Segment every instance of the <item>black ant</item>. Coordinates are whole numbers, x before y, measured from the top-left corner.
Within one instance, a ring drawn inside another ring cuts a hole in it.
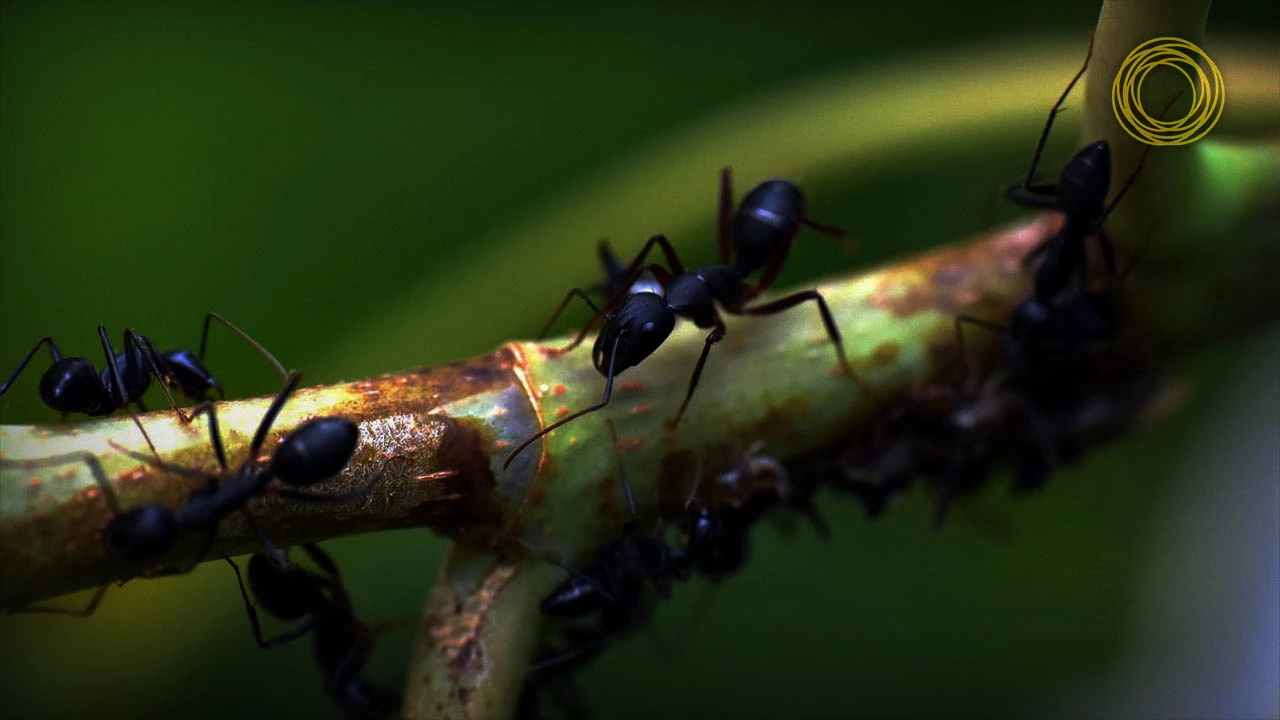
[[[1106,343],[1119,329],[1118,309],[1110,292],[1086,292],[1089,266],[1084,241],[1096,236],[1108,275],[1118,282],[1133,266],[1133,260],[1123,272],[1117,266],[1114,246],[1102,227],[1139,175],[1152,146],[1146,146],[1137,165],[1109,204],[1111,160],[1108,144],[1104,139],[1084,147],[1065,165],[1056,184],[1037,184],[1036,170],[1056,115],[1061,111],[1065,99],[1086,70],[1092,54],[1092,37],[1084,62],[1050,111],[1024,181],[1005,189],[1006,199],[1028,207],[1064,212],[1065,222],[1056,234],[1040,243],[1022,259],[1027,268],[1038,258],[1043,258],[1035,270],[1032,294],[1015,308],[1006,327],[964,314],[955,319],[958,333],[965,322],[1002,333],[1006,340],[1006,354],[1015,365],[1021,365],[1030,353],[1074,350]],[[1161,118],[1180,97],[1180,93],[1170,101],[1161,114]]]
[[[88,359],[81,357],[64,357],[51,337],[43,337],[28,351],[16,369],[0,388],[0,395],[5,394],[42,345],[48,345],[52,363],[39,380],[39,396],[47,406],[62,413],[64,421],[71,412],[93,417],[104,416],[135,404],[142,413],[147,411],[142,399],[155,376],[162,381],[161,389],[183,423],[192,418],[179,409],[169,389],[198,402],[206,400],[209,391],[215,390],[221,399],[225,399],[223,388],[203,364],[211,320],[216,320],[238,335],[271,362],[284,378],[288,375],[281,363],[253,338],[216,313],[208,313],[205,318],[199,353],[183,349],[160,353],[147,337],[131,329],[123,332],[123,351],[116,354],[104,326],[97,327],[107,365],[100,373]]]
[[[323,675],[325,692],[347,717],[359,720],[379,720],[397,715],[402,701],[399,693],[373,684],[361,676],[372,654],[374,632],[356,617],[336,564],[328,554],[315,544],[308,543],[301,546],[322,573],[312,572],[294,564],[277,549],[270,548],[272,557],[262,553],[252,554],[248,566],[249,586],[256,601],[269,615],[283,622],[301,621],[298,625],[273,638],[265,639],[255,604],[251,601],[239,568],[231,558],[225,558],[234,570],[255,640],[261,649],[273,649],[311,632],[313,640],[313,653]]]
[[[764,443],[757,441],[740,453],[731,466],[714,478],[711,503],[695,501],[701,481],[700,463],[695,482],[685,506],[684,534],[687,553],[698,571],[715,583],[743,567],[749,550],[749,532],[767,512],[779,506],[802,513],[821,539],[829,537],[829,527],[813,504],[817,483],[802,485],[793,481],[784,467],[774,458],[759,454]]]
[[[287,385],[274,399],[257,428],[243,464],[233,471],[227,463],[214,406],[209,402],[197,407],[193,415],[208,414],[210,437],[220,470],[217,474],[175,465],[150,456],[115,446],[137,460],[181,476],[205,481],[204,487],[194,491],[176,512],[158,503],[148,503],[126,510],[122,509],[98,460],[88,452],[35,461],[3,461],[7,465],[29,468],[78,460],[87,461],[105,498],[112,517],[103,528],[103,538],[112,552],[127,562],[148,560],[163,554],[175,545],[180,532],[204,533],[204,546],[183,568],[165,574],[184,574],[203,561],[211,548],[221,521],[237,509],[243,511],[261,540],[267,542],[245,507],[249,500],[264,493],[274,478],[284,485],[275,491],[280,495],[304,501],[339,501],[362,495],[381,477],[376,474],[365,487],[348,494],[315,493],[304,490],[339,474],[349,462],[360,438],[357,424],[343,417],[324,417],[307,420],[281,441],[268,465],[262,465],[258,458],[272,424],[302,378],[298,372],[289,374]],[[105,584],[83,611],[69,611],[52,608],[27,608],[23,610],[83,616],[91,615],[105,592]]]
[[[506,469],[518,454],[541,437],[574,420],[604,407],[610,401],[614,377],[643,361],[663,344],[674,328],[677,316],[686,318],[702,329],[711,329],[692,373],[683,402],[669,426],[675,427],[687,409],[712,346],[723,339],[726,329],[722,314],[759,316],[780,313],[804,302],[815,302],[845,375],[869,391],[849,365],[839,329],[823,296],[816,290],[801,291],[761,305],[746,306],[772,284],[780,270],[796,232],[802,223],[834,235],[843,232],[803,219],[803,195],[795,185],[785,180],[768,180],[749,193],[736,213],[732,215],[728,169],[722,172],[719,243],[721,264],[686,271],[671,243],[661,234],[651,237],[625,273],[618,286],[627,287],[646,269],[664,289],[664,294],[642,291],[615,297],[605,308],[617,308],[611,313],[601,310],[580,287],[570,291],[542,330],[542,336],[575,295],[588,304],[596,314],[569,345],[550,352],[557,356],[575,348],[601,319],[605,323],[595,341],[592,354],[594,366],[606,379],[601,401],[550,424],[517,446],[503,462]],[[643,262],[656,245],[662,250],[668,265]],[[746,283],[746,275],[763,268],[761,279],[755,284]],[[737,261],[732,260],[732,248],[737,248]]]
[[[663,539],[660,525],[656,535],[638,536],[638,514],[633,493],[619,457],[619,474],[630,516],[619,539],[606,544],[599,549],[596,562],[580,571],[560,563],[555,563],[571,571],[571,575],[542,600],[539,607],[543,614],[556,619],[572,619],[597,616],[598,623],[584,634],[580,633],[573,649],[554,657],[543,658],[531,665],[530,672],[576,660],[582,661],[612,639],[630,630],[640,619],[640,605],[645,580],[653,583],[664,597],[670,596],[671,579],[683,580],[689,576],[690,558],[683,549],[669,544]],[[610,419],[609,425],[617,449],[616,427]]]

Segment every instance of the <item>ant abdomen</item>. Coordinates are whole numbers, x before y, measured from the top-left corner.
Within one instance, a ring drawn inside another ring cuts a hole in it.
[[[288,485],[299,486],[309,486],[338,475],[348,464],[359,441],[359,428],[352,420],[340,417],[324,417],[310,420],[304,423],[281,444],[274,455],[270,470],[272,475]]]
[[[733,218],[732,234],[738,255],[736,267],[744,276],[765,266],[777,250],[780,238],[793,230],[804,214],[805,206],[804,195],[798,186],[787,180],[776,179],[763,182],[747,194]]]
[[[109,395],[102,393],[97,371],[91,362],[82,357],[70,357],[58,360],[41,377],[39,383],[39,393],[42,400],[47,406],[59,412],[83,412],[90,415],[106,414],[114,410],[109,401]],[[85,403],[85,398],[94,398],[90,403]]]
[[[130,561],[149,559],[165,552],[176,542],[179,529],[174,513],[159,504],[149,503],[123,512],[112,518],[105,529],[108,545],[124,559]]]
[[[285,570],[274,567],[266,556],[254,553],[248,563],[248,581],[255,598],[270,615],[282,621],[296,620],[325,606],[326,602],[320,582],[311,575],[296,568]]]

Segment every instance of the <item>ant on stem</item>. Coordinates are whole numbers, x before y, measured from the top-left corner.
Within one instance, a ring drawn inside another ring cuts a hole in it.
[[[641,619],[640,605],[645,580],[653,583],[664,597],[669,597],[672,579],[686,580],[690,571],[690,558],[684,549],[668,544],[663,537],[661,522],[656,533],[650,536],[638,535],[638,515],[633,492],[619,456],[618,461],[619,476],[629,512],[629,519],[623,528],[621,537],[600,547],[595,563],[581,570],[556,562],[572,575],[551,591],[540,603],[540,611],[548,617],[563,620],[597,616],[598,622],[589,630],[577,634],[573,648],[563,653],[538,660],[529,668],[531,672],[592,656],[609,641],[632,629]],[[618,447],[616,427],[611,418],[608,422],[616,451]]]
[[[184,348],[160,353],[147,337],[130,328],[123,332],[123,352],[116,353],[104,325],[97,328],[106,362],[100,373],[88,359],[81,357],[64,357],[51,336],[42,338],[30,348],[18,366],[0,388],[0,395],[6,393],[42,346],[48,347],[52,363],[39,379],[39,394],[45,405],[62,414],[64,421],[71,412],[92,417],[105,416],[134,404],[142,412],[148,412],[141,398],[150,387],[153,377],[162,380],[161,389],[183,424],[193,419],[177,407],[169,388],[192,400],[204,402],[209,391],[216,391],[221,399],[225,399],[223,388],[203,364],[211,321],[216,320],[236,334],[261,354],[287,379],[288,374],[281,363],[259,343],[239,328],[216,313],[209,312],[205,317],[199,352],[194,354]]]
[[[146,561],[162,555],[174,546],[181,532],[199,532],[205,536],[201,550],[182,568],[162,574],[184,574],[202,562],[212,547],[221,521],[237,510],[241,511],[264,544],[268,542],[246,507],[249,500],[264,493],[274,479],[284,485],[275,490],[279,495],[299,500],[325,502],[340,501],[363,495],[381,478],[376,474],[364,487],[350,493],[315,493],[307,489],[339,474],[351,460],[360,437],[355,422],[343,417],[317,417],[303,423],[279,443],[268,465],[262,465],[258,459],[273,422],[301,380],[300,372],[291,373],[284,389],[277,394],[258,425],[243,463],[234,470],[228,464],[213,403],[204,403],[196,408],[192,417],[207,413],[212,447],[220,469],[217,473],[183,467],[112,444],[116,449],[144,463],[179,476],[204,481],[204,486],[192,492],[176,512],[156,502],[123,510],[98,459],[90,453],[79,453],[38,460],[3,460],[0,465],[33,468],[80,460],[87,462],[112,514],[101,533],[109,550],[126,562]],[[23,608],[24,612],[47,612],[86,617],[93,613],[106,590],[105,583],[83,611],[70,611],[53,608]]]
[[[694,393],[712,346],[723,338],[727,330],[722,314],[759,316],[777,314],[805,302],[815,302],[845,375],[867,392],[871,391],[849,365],[839,329],[823,296],[816,290],[800,291],[760,305],[747,306],[776,280],[799,226],[806,225],[835,236],[844,232],[815,223],[803,217],[804,200],[799,188],[784,179],[767,181],[748,194],[736,213],[731,213],[731,194],[728,168],[722,171],[719,234],[720,264],[687,271],[671,243],[661,233],[650,238],[617,285],[627,289],[643,271],[649,271],[665,292],[641,291],[614,297],[602,311],[579,287],[570,291],[543,328],[540,338],[576,295],[596,313],[569,345],[549,352],[556,357],[577,347],[600,320],[604,322],[592,351],[593,365],[606,378],[601,402],[570,414],[542,429],[513,449],[504,462],[504,470],[525,448],[556,429],[609,404],[615,377],[646,359],[664,343],[674,329],[677,317],[689,318],[698,328],[710,330],[691,376],[683,402],[669,427],[677,427]],[[655,246],[662,250],[667,266],[644,261]],[[746,276],[762,269],[760,281],[747,283]]]
[[[372,654],[375,631],[357,618],[335,561],[317,545],[307,542],[302,548],[322,572],[309,571],[293,563],[278,549],[267,545],[270,556],[261,552],[251,555],[248,566],[249,587],[257,604],[272,617],[283,622],[302,621],[274,638],[265,639],[255,604],[251,600],[239,567],[231,558],[225,558],[234,570],[256,644],[263,649],[276,648],[307,634],[312,633],[314,657],[323,674],[325,692],[347,717],[357,720],[378,720],[395,716],[401,705],[400,693],[372,684],[361,676]]]
[[[962,325],[967,323],[1001,333],[1005,339],[1007,357],[1016,366],[1021,366],[1031,354],[1077,349],[1108,342],[1118,329],[1118,312],[1110,293],[1087,291],[1089,265],[1084,241],[1095,236],[1109,277],[1118,284],[1136,263],[1136,255],[1123,272],[1117,266],[1114,243],[1107,237],[1102,226],[1132,186],[1142,170],[1151,148],[1148,144],[1131,174],[1108,204],[1111,184],[1111,160],[1108,142],[1102,139],[1083,148],[1064,166],[1056,184],[1037,184],[1036,171],[1050,130],[1068,95],[1087,68],[1093,49],[1092,37],[1084,62],[1052,108],[1038,142],[1026,178],[1005,190],[1006,199],[1024,206],[1063,212],[1066,220],[1058,232],[1032,249],[1023,259],[1023,267],[1030,267],[1038,258],[1031,295],[1016,306],[1006,326],[968,315],[955,318],[962,354],[964,345]],[[1169,101],[1160,116],[1161,119],[1181,96],[1181,92]]]

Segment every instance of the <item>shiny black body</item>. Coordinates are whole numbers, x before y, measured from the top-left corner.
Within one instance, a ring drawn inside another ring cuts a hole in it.
[[[671,581],[687,579],[691,568],[690,558],[682,548],[669,545],[660,531],[654,535],[639,535],[638,518],[633,493],[625,472],[619,464],[619,476],[630,516],[619,538],[600,547],[595,563],[580,570],[558,563],[572,574],[540,601],[540,609],[543,614],[558,621],[561,634],[571,639],[569,648],[541,658],[532,665],[531,670],[540,670],[572,662],[576,665],[593,656],[611,640],[627,632],[640,621],[644,607],[644,587],[652,583],[664,597],[670,596]],[[594,620],[585,628],[571,622],[580,619]],[[616,430],[610,420],[610,430],[615,433],[614,443],[616,448]]]
[[[196,414],[208,414],[210,437],[221,472],[215,474],[176,466],[148,456],[128,451],[135,458],[169,471],[204,480],[205,486],[192,493],[174,514],[176,527],[179,531],[204,533],[205,548],[192,559],[191,565],[201,562],[212,544],[221,521],[233,512],[243,509],[249,500],[263,493],[274,479],[284,485],[278,491],[280,495],[303,500],[335,500],[343,496],[313,493],[304,489],[322,482],[340,473],[352,457],[359,439],[358,427],[347,418],[325,417],[307,420],[279,443],[268,465],[263,466],[258,459],[272,424],[300,381],[300,373],[291,373],[284,389],[275,398],[260,422],[243,463],[233,471],[227,462],[214,406],[208,403],[198,406]],[[145,510],[149,516],[158,515],[158,511],[142,506],[112,518],[107,527],[108,537],[129,538],[129,546],[146,553],[134,559],[153,557],[167,551],[172,543],[136,541],[142,529],[133,519]]]
[[[260,648],[272,649],[310,633],[313,641],[313,655],[322,672],[325,692],[346,717],[355,720],[376,720],[398,716],[401,700],[399,693],[375,685],[361,677],[373,650],[373,633],[356,617],[337,568],[331,557],[315,544],[303,544],[303,549],[322,572],[309,571],[293,563],[277,552],[272,558],[260,553],[249,558],[249,587],[258,605],[274,618],[283,622],[301,622],[274,638],[264,638],[259,618],[236,564],[227,559],[235,571],[255,640]]]
[[[6,462],[28,468],[76,460],[88,461],[112,513],[102,532],[110,551],[128,562],[154,559],[170,550],[183,532],[204,534],[204,547],[181,568],[164,574],[185,574],[205,559],[222,520],[237,510],[246,514],[264,546],[271,544],[246,511],[247,501],[266,492],[274,479],[279,482],[273,493],[298,500],[322,502],[339,501],[364,495],[381,476],[374,476],[366,486],[351,493],[318,493],[307,489],[340,473],[354,453],[359,437],[358,427],[347,418],[325,417],[307,420],[280,442],[269,464],[263,466],[258,459],[272,424],[300,381],[301,375],[293,372],[283,390],[275,398],[257,428],[246,457],[240,467],[232,470],[228,465],[213,404],[199,405],[195,414],[208,414],[210,437],[221,472],[215,473],[175,465],[143,453],[121,450],[136,459],[175,474],[204,482],[175,511],[155,502],[128,509],[122,509],[100,464],[91,454],[81,453],[44,461],[14,461]],[[98,593],[85,610],[73,612],[42,608],[27,609],[74,615],[90,615],[102,597]]]
[[[153,377],[161,379],[166,397],[184,423],[190,418],[176,407],[170,389],[196,402],[206,401],[210,392],[216,392],[220,399],[226,399],[221,385],[203,364],[211,320],[216,320],[234,332],[269,360],[286,380],[288,374],[277,359],[251,337],[216,313],[208,313],[205,317],[199,353],[183,349],[159,352],[147,337],[131,329],[124,330],[124,351],[115,353],[104,326],[97,327],[107,365],[99,373],[88,359],[78,357],[64,357],[51,337],[42,338],[26,354],[17,368],[0,388],[0,396],[6,392],[42,345],[48,345],[52,363],[39,380],[39,396],[48,407],[62,413],[64,418],[71,413],[84,414],[93,417],[107,415],[135,404],[142,413],[147,410],[141,399],[151,385]]]
[[[746,195],[733,215],[730,227],[732,243],[737,255],[734,267],[745,276],[765,267],[779,250],[788,244],[804,219],[805,199],[799,187],[787,180],[776,179],[766,181],[757,186]],[[729,185],[729,172],[727,168],[722,173],[722,185]]]
[[[50,408],[61,413],[65,419],[71,412],[95,417],[107,415],[134,404],[142,411],[147,411],[140,399],[150,387],[153,375],[161,374],[145,337],[131,330],[124,330],[124,351],[117,353],[112,345],[104,326],[97,326],[106,364],[100,373],[89,360],[81,357],[64,357],[51,337],[42,338],[28,351],[18,366],[0,388],[0,395],[6,393],[42,345],[48,345],[52,363],[39,379],[39,393],[42,401]]]
[[[547,433],[609,404],[615,376],[643,361],[663,344],[674,328],[677,317],[684,317],[708,332],[702,352],[691,375],[684,400],[670,424],[677,426],[693,396],[711,347],[722,339],[726,331],[722,313],[759,316],[779,313],[805,302],[815,302],[844,372],[856,384],[861,382],[848,364],[842,338],[824,298],[815,290],[798,292],[761,305],[746,306],[774,282],[798,227],[804,223],[833,235],[843,232],[813,223],[802,217],[803,197],[793,183],[769,180],[751,192],[736,214],[732,216],[728,169],[722,172],[719,245],[721,263],[688,271],[664,235],[652,236],[615,285],[621,289],[602,310],[578,287],[570,291],[543,328],[543,335],[575,295],[591,306],[596,315],[569,345],[555,352],[561,354],[577,346],[600,321],[604,321],[591,352],[594,366],[605,378],[605,387],[600,402],[555,421],[520,444],[506,457],[504,468],[508,467],[517,455]],[[632,283],[647,270],[664,290],[662,294],[644,291],[630,292]],[[655,246],[663,251],[666,265],[644,262]],[[757,284],[746,283],[746,275],[762,267],[764,271]]]

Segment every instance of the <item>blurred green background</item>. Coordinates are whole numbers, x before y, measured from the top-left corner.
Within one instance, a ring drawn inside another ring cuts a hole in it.
[[[602,226],[584,202],[639,160],[678,146],[687,129],[733,120],[793,87],[924,55],[981,58],[988,44],[1084,41],[1096,18],[1097,4],[955,3],[558,3],[541,4],[269,3],[3,3],[0,18],[0,370],[6,371],[38,337],[53,335],[65,351],[98,358],[94,326],[137,327],[163,346],[195,345],[203,312],[216,310],[244,327],[315,384],[462,358],[533,333],[567,286],[594,281],[594,241],[605,234],[625,249],[657,230],[670,233],[694,262],[711,260],[717,169],[749,162],[767,149],[747,144],[716,160],[672,164],[673,187],[705,194],[706,216],[691,224]],[[829,543],[761,528],[751,566],[709,598],[703,585],[684,586],[651,631],[681,649],[667,654],[644,633],[611,651],[581,677],[587,700],[599,716],[820,717],[1035,712],[1080,701],[1092,713],[1091,689],[1121,662],[1139,615],[1146,559],[1179,475],[1221,417],[1223,376],[1246,382],[1240,357],[1275,357],[1276,333],[1199,353],[1181,365],[1197,389],[1184,413],[1125,444],[1100,452],[1029,501],[1013,505],[994,489],[967,517],[992,514],[1011,524],[1015,537],[998,542],[962,513],[940,534],[927,531],[927,498],[915,497],[874,525],[847,498],[827,497],[822,507],[837,530]],[[330,716],[306,641],[268,653],[255,648],[228,568],[213,562],[189,576],[114,587],[92,620],[23,616],[0,619],[0,705],[11,717]],[[854,167],[782,166],[761,171],[802,178],[816,219],[849,228],[859,241],[856,253],[820,239],[799,243],[780,285],[880,261],[965,235],[1015,215],[991,200],[994,189],[1024,171],[1037,132],[1062,83],[1044,88],[1043,112],[1000,119],[983,141],[894,148],[893,161]],[[423,530],[332,541],[360,614],[371,622],[418,613],[439,567],[443,544]],[[268,393],[278,381],[261,359],[227,335],[218,335],[209,362],[236,396]],[[1224,33],[1280,26],[1274,2],[1215,7],[1210,30]],[[36,398],[36,366],[0,402],[5,423],[51,422]],[[407,662],[411,630],[382,637],[370,675],[397,685]],[[1076,141],[1069,111],[1047,157],[1060,161]],[[524,272],[487,272],[474,261],[491,250]],[[448,303],[421,303],[433,286],[466,281]],[[522,227],[555,231],[556,245],[527,242]],[[669,188],[655,187],[637,211],[663,207]],[[769,157],[786,154],[788,136],[767,140]],[[1263,496],[1276,478],[1263,468]],[[1130,715],[1161,714],[1143,704]]]

